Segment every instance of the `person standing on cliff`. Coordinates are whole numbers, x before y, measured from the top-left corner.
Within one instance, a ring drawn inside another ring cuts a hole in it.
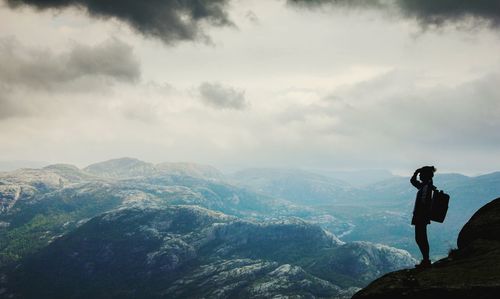
[[[431,262],[429,256],[429,244],[427,234],[427,225],[430,224],[430,213],[432,194],[436,188],[433,184],[433,180],[432,179],[436,170],[435,166],[425,166],[416,170],[410,180],[411,184],[418,189],[415,202],[411,224],[415,226],[415,239],[423,258],[420,264],[416,265],[417,268],[423,268],[431,266]],[[419,175],[419,180],[417,179],[417,175]]]

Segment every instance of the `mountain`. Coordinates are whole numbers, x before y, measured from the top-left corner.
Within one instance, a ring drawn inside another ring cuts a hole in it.
[[[265,169],[256,168],[254,169],[248,169],[237,172],[231,175],[230,179],[236,184],[262,193],[271,196],[285,199],[294,203],[308,205],[331,204],[346,200],[352,195],[351,191],[353,188],[346,183],[342,181],[318,174],[297,169]]]
[[[42,168],[44,170],[55,173],[63,178],[63,184],[65,181],[71,183],[79,182],[83,180],[87,180],[96,179],[96,177],[90,173],[80,169],[74,165],[68,164],[53,164]]]
[[[0,172],[14,171],[15,170],[23,168],[40,168],[50,164],[51,163],[40,161],[31,161],[15,160],[13,161],[0,161]]]
[[[169,206],[164,208],[124,208],[108,212],[93,218],[71,232],[54,240],[51,244],[7,272],[3,287],[5,295],[17,298],[168,298],[176,297],[193,298],[269,298],[274,296],[331,297],[339,298],[348,296],[358,287],[385,272],[410,265],[415,262],[407,252],[368,243],[344,243],[325,230],[296,218],[267,222],[257,222],[242,220],[235,217],[193,206]]]
[[[353,190],[353,197],[349,203],[325,205],[318,208],[326,214],[330,215],[342,223],[350,223],[348,230],[341,233],[337,230],[332,231],[341,236],[344,241],[357,241],[361,240],[381,243],[407,250],[415,256],[421,255],[414,241],[414,228],[410,225],[411,215],[417,190],[409,184],[409,178],[396,177],[375,184]],[[435,176],[434,183],[438,188],[443,190],[451,196],[448,213],[444,223],[432,223],[429,227],[429,239],[431,247],[431,255],[435,258],[440,258],[446,255],[449,250],[455,246],[456,236],[465,222],[470,218],[475,211],[487,203],[486,198],[495,198],[500,196],[500,173],[491,173],[491,174],[475,177],[469,177],[458,174],[439,174]]]
[[[20,169],[10,172],[0,172],[0,215],[3,215],[9,211],[25,198],[32,197],[34,194],[42,192],[49,192],[60,187],[67,179],[57,172],[50,169]],[[0,217],[0,223],[3,221]]]
[[[212,166],[192,163],[171,163],[163,162],[165,163],[156,164],[155,167],[161,171],[174,175],[183,176],[188,176],[198,178],[213,180],[224,180],[224,174],[220,171]]]
[[[307,212],[283,201],[278,200],[221,182],[185,176],[158,174],[154,176],[144,176],[132,178],[102,178],[66,165],[57,165],[38,170],[22,170],[0,176],[0,201],[2,209],[0,211],[0,265],[14,261],[32,253],[45,246],[54,238],[75,228],[82,222],[109,210],[127,206],[158,207],[173,205],[196,205],[240,217],[262,219],[273,217],[305,214]]]
[[[144,297],[176,296],[182,297],[258,297],[299,295],[303,297],[345,297],[387,272],[411,266],[415,261],[405,250],[419,257],[413,238],[413,228],[409,223],[415,192],[407,178],[395,177],[364,187],[355,187],[323,175],[299,170],[253,169],[227,177],[211,166],[186,163],[169,163],[153,164],[130,158],[124,158],[97,163],[83,169],[67,164],[50,165],[41,169],[24,169],[0,174],[0,283],[9,268],[9,291],[26,294],[29,273],[41,273],[50,277],[55,274],[42,270],[43,261],[51,261],[45,267],[57,269],[71,279],[59,287],[72,291],[74,281],[85,281],[81,266],[71,264],[68,259],[61,259],[61,269],[55,258],[66,254],[56,250],[57,246],[72,248],[86,259],[80,260],[89,267],[102,262],[91,259],[106,253],[108,245],[127,260],[137,256],[140,262],[152,252],[161,252],[163,246],[176,256],[171,258],[180,265],[167,275],[159,269],[171,260],[161,260],[160,264],[140,263],[136,265],[106,264],[113,274],[106,276],[105,269],[81,291],[99,296],[99,283],[117,285],[115,297],[132,296],[144,288],[151,289]],[[500,173],[476,177],[448,174],[436,176],[435,184],[452,195],[448,216],[444,224],[431,224],[429,231],[432,255],[442,255],[454,246],[456,235],[473,211],[486,203],[473,195],[499,194]],[[185,231],[158,230],[168,223],[184,218]],[[90,246],[88,254],[77,249],[86,244],[83,240],[94,240],[100,251]],[[112,236],[130,236],[116,244]],[[104,221],[116,213],[122,220]],[[159,231],[154,238],[149,235],[153,228]],[[196,235],[203,239],[203,244],[196,242]],[[123,284],[125,294],[118,293]],[[130,276],[135,270],[142,275]],[[174,242],[171,249],[166,240]],[[144,243],[145,248],[133,246]],[[31,269],[22,272],[13,269]]]
[[[376,169],[344,171],[337,170],[323,169],[312,169],[309,171],[316,173],[339,180],[347,183],[352,186],[357,187],[363,187],[368,185],[372,185],[376,183],[396,177],[390,171],[386,170],[378,170]]]
[[[207,179],[221,180],[225,177],[221,172],[212,166],[193,163],[170,163],[166,162],[157,164],[148,163],[134,158],[117,158],[119,159],[114,159],[92,164],[83,169],[85,172],[105,178],[129,178],[150,176],[159,175],[164,175],[187,176],[196,178]]]
[[[460,232],[457,242],[459,248],[451,251],[447,257],[433,264],[431,268],[420,270],[415,269],[409,270],[404,270],[388,274],[376,280],[355,295],[352,299],[401,298],[426,298],[431,299],[436,298],[480,298],[489,299],[497,298],[500,291],[500,197],[480,208],[465,225]]]
[[[312,210],[308,215],[300,215],[310,221],[314,222],[331,231],[346,241],[363,241],[378,242],[407,250],[415,256],[420,256],[419,251],[414,241],[414,229],[410,224],[416,190],[409,182],[409,177],[390,176],[386,173],[358,172],[358,176],[363,176],[382,179],[372,184],[349,184],[329,176],[323,171],[324,176],[308,171],[289,169],[246,169],[230,176],[231,183],[274,197],[281,198]],[[441,258],[454,246],[455,238],[463,224],[471,217],[473,212],[486,203],[483,199],[500,196],[500,173],[493,173],[476,177],[470,177],[459,174],[450,173],[438,174],[434,177],[434,184],[451,196],[450,207],[446,220],[443,224],[434,223],[429,226],[429,238],[431,245],[431,253],[434,258]]]
[[[84,171],[101,177],[116,178],[122,178],[142,176],[152,175],[157,173],[154,164],[141,161],[137,159],[133,158],[120,158],[92,164],[83,169]]]
[[[301,170],[260,169],[246,170],[226,178],[213,167],[191,163],[169,163],[153,164],[130,158],[122,158],[94,164],[100,167],[89,167],[94,173],[67,164],[57,164],[38,169],[24,169],[0,174],[0,266],[7,250],[9,259],[18,259],[31,250],[43,246],[54,237],[74,228],[79,222],[123,205],[154,205],[159,206],[175,204],[197,205],[243,218],[267,219],[285,216],[296,216],[321,226],[346,241],[369,241],[403,249],[418,257],[419,253],[413,238],[413,227],[409,225],[416,190],[409,183],[409,178],[395,177],[364,187],[355,187],[328,177]],[[450,207],[447,218],[443,224],[434,223],[428,228],[432,257],[441,258],[454,246],[456,234],[474,211],[486,203],[482,198],[492,198],[500,195],[500,172],[476,177],[469,177],[458,174],[438,174],[435,178],[435,184],[451,195]],[[8,235],[1,227],[10,226]],[[103,168],[102,173],[95,169]]]

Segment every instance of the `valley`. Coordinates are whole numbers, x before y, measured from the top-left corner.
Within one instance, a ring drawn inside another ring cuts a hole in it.
[[[251,169],[232,174],[224,174],[213,167],[188,163],[171,163],[153,164],[130,158],[122,158],[94,164],[82,169],[69,165],[59,164],[37,169],[24,169],[0,173],[0,259],[3,278],[0,290],[17,298],[104,298],[108,295],[121,298],[148,297],[241,297],[264,298],[297,294],[307,297],[347,298],[374,279],[388,272],[413,266],[418,256],[409,222],[414,193],[406,178],[382,176],[384,180],[362,186],[355,186],[337,178],[301,170]],[[452,195],[449,215],[444,224],[432,224],[430,231],[431,248],[436,259],[457,246],[452,241],[467,218],[485,203],[471,199],[470,194],[483,194],[478,198],[488,198],[497,192],[500,175],[494,174],[472,178],[459,175],[445,174],[436,177],[435,184]],[[112,285],[111,291],[103,285]]]

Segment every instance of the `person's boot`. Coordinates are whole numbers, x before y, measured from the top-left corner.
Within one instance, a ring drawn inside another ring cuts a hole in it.
[[[428,259],[423,259],[420,263],[420,264],[415,265],[415,268],[419,269],[423,269],[431,267],[432,264],[430,260]]]

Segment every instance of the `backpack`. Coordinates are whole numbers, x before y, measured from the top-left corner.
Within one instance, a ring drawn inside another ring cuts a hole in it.
[[[430,220],[441,223],[443,222],[445,218],[447,213],[450,196],[443,191],[441,190],[442,191],[437,191],[433,192],[432,200],[431,201],[430,216]]]

